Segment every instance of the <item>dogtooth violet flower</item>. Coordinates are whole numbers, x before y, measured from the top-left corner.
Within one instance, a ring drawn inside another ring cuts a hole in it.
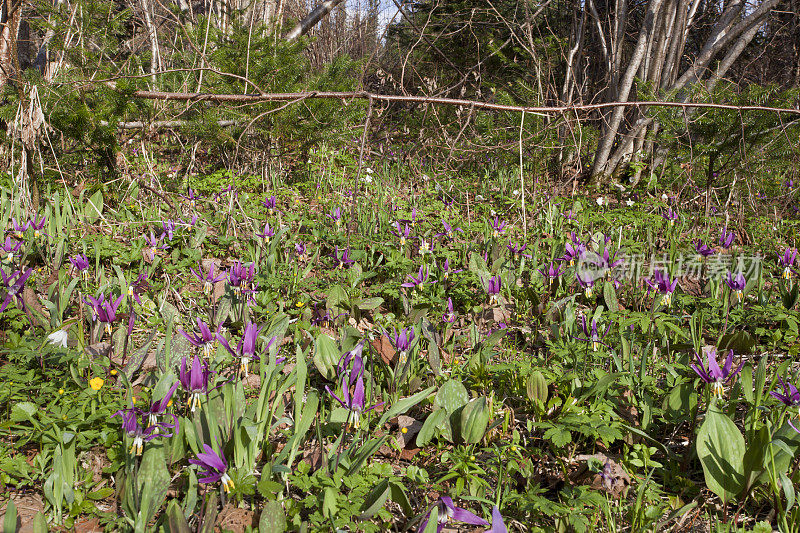
[[[459,227],[453,227],[446,221],[442,219],[443,228],[444,226],[444,231],[436,234],[435,237],[443,237],[447,239],[453,239],[456,231],[463,233],[463,229]]]
[[[198,478],[198,482],[210,484],[221,481],[224,492],[228,493],[235,487],[234,483],[227,473],[228,465],[221,448],[218,454],[210,445],[203,443],[205,453],[197,453],[197,459],[188,459],[189,463],[200,466],[199,476],[204,476]]]
[[[190,395],[189,405],[192,413],[201,405],[200,398],[201,394],[207,394],[211,372],[206,364],[196,353],[192,362],[191,370],[187,368],[187,359],[184,355],[181,362],[181,367],[179,373],[179,380],[182,386]]]
[[[663,218],[668,221],[669,227],[674,226],[675,221],[678,217],[678,213],[670,208],[669,208],[664,212],[662,214],[662,218]]]
[[[37,220],[36,215],[34,215],[33,219],[29,220],[27,227],[34,229],[34,238],[38,238],[42,235],[48,235],[42,232],[44,226],[46,222],[46,218],[43,213],[41,220]]]
[[[710,247],[706,244],[704,244],[702,240],[698,239],[695,244],[695,250],[703,259],[707,258],[715,253],[716,251],[715,249]]]
[[[493,221],[490,221],[490,225],[493,231],[492,234],[494,238],[497,238],[505,232],[507,226],[507,222],[499,220],[499,217],[495,217]]]
[[[513,256],[520,255],[529,259],[532,259],[532,256],[530,254],[526,254],[522,253],[527,249],[527,244],[519,245],[515,245],[510,242],[506,246]]]
[[[356,261],[350,258],[350,251],[349,247],[345,248],[342,252],[341,257],[339,255],[339,249],[337,245],[334,252],[332,256],[337,263],[335,268],[341,268],[346,265],[350,265]]]
[[[144,446],[144,442],[148,442],[157,437],[171,437],[173,433],[159,433],[158,430],[177,428],[177,417],[173,424],[165,423],[150,424],[144,427],[139,423],[138,417],[142,414],[138,409],[131,407],[126,409],[120,410],[114,413],[111,417],[121,416],[122,422],[122,428],[133,440],[132,445],[129,451],[131,455],[141,456]]]
[[[383,332],[399,353],[398,362],[399,365],[405,365],[412,343],[415,338],[415,333],[413,327],[408,327],[399,331],[393,327],[393,333],[391,336],[385,329]]]
[[[16,219],[17,218],[12,218],[12,227],[14,232],[14,236],[19,239],[23,239],[23,233],[28,229],[30,222],[26,222],[20,225]]]
[[[442,276],[443,280],[447,281],[450,275],[459,273],[464,271],[461,269],[450,269],[449,259],[446,259],[442,267]]]
[[[220,273],[218,276],[214,276],[214,271],[215,267],[214,263],[210,263],[208,274],[203,274],[203,270],[201,265],[198,265],[198,270],[196,271],[190,267],[192,273],[199,281],[203,282],[203,291],[206,296],[210,296],[214,284],[223,280],[226,279],[227,273],[225,272]]]
[[[199,334],[192,333],[188,333],[181,328],[178,328],[177,331],[186,338],[188,342],[194,346],[201,348],[205,358],[209,358],[211,356],[214,342],[221,331],[222,324],[219,324],[216,332],[212,332],[208,325],[206,325],[199,317],[196,320]]]
[[[77,272],[79,272],[81,276],[84,280],[88,280],[88,274],[89,262],[87,256],[84,254],[77,254],[69,258],[70,262]]]
[[[452,298],[449,297],[447,304],[447,312],[442,315],[442,320],[447,323],[453,323],[456,317],[453,306]]]
[[[787,280],[791,279],[792,273],[792,268],[794,265],[797,254],[797,249],[791,248],[787,248],[782,255],[779,252],[778,257],[778,261],[780,266],[784,267],[782,277]]]
[[[788,407],[793,407],[800,406],[800,393],[795,385],[784,379],[778,377],[778,383],[783,389],[783,393],[776,391],[771,391],[770,395],[780,401]]]
[[[117,318],[116,314],[124,295],[120,295],[116,300],[112,301],[109,296],[108,302],[105,296],[102,292],[99,298],[94,298],[87,295],[88,301],[84,300],[91,308],[93,319],[97,320],[105,325],[106,334],[111,334],[111,325]]]
[[[200,197],[194,189],[188,187],[188,191],[186,195],[181,195],[179,196],[189,201],[192,208],[196,207],[196,202]]]
[[[297,242],[299,243],[295,243],[295,252],[300,260],[304,260],[307,259],[307,246],[306,244],[302,242]]]
[[[739,373],[744,365],[744,360],[736,370],[732,372],[733,349],[731,349],[722,368],[718,364],[716,356],[716,348],[711,348],[706,354],[707,367],[703,365],[700,355],[694,352],[695,363],[692,363],[690,366],[704,382],[711,385],[713,394],[718,398],[722,398],[725,383],[729,381]]]
[[[417,277],[411,274],[407,276],[411,281],[401,284],[402,287],[410,288],[421,291],[424,289],[424,284],[429,282],[429,268],[425,266],[420,266],[420,268]],[[435,281],[430,281],[431,284],[435,284]]]
[[[128,296],[132,297],[141,305],[140,295],[144,293],[150,286],[149,282],[147,280],[147,272],[141,272],[135,281],[129,285],[128,290]]]
[[[671,303],[672,295],[676,287],[678,282],[677,278],[671,281],[668,274],[667,274],[657,269],[654,272],[653,280],[647,279],[645,281],[649,288],[662,294],[662,303],[668,307]]]
[[[255,354],[256,345],[259,333],[264,329],[264,325],[260,328],[252,322],[248,322],[245,327],[244,331],[235,351],[230,346],[228,342],[221,334],[217,333],[217,338],[222,345],[231,355],[240,359],[240,363],[239,367],[244,376],[248,376],[249,369],[249,365],[252,360],[259,361],[260,357]],[[274,335],[267,343],[265,350],[268,350],[277,339]]]
[[[335,223],[337,227],[340,226],[341,222],[341,216],[342,218],[340,206],[339,208],[338,206],[330,213],[332,214],[326,214],[325,216],[330,219]]]
[[[263,233],[255,233],[256,236],[259,237],[268,243],[269,239],[275,235],[275,231],[271,228],[268,222],[264,225]]]
[[[548,280],[548,283],[552,283],[554,279],[560,277],[563,272],[562,267],[564,265],[560,265],[559,264],[557,268],[555,263],[551,262],[549,266],[545,269],[544,267],[537,270],[542,274],[544,278]]]
[[[500,292],[502,283],[502,279],[499,274],[498,274],[484,281],[484,287],[486,291],[490,298],[490,303],[496,303],[498,296]]]
[[[156,426],[158,423],[158,417],[166,413],[166,409],[170,406],[172,397],[175,391],[180,384],[177,380],[166,393],[163,398],[151,402],[149,409],[145,412],[148,414],[148,426]],[[177,418],[175,415],[171,415],[174,419],[175,426],[169,426],[172,427],[177,427]]]
[[[255,264],[251,262],[247,266],[240,261],[236,261],[230,268],[228,272],[228,282],[235,292],[239,294],[246,292],[251,288],[255,273]]]
[[[263,201],[262,200],[262,205],[271,213],[276,207],[276,197],[273,195],[269,197],[265,197]]]
[[[441,533],[447,523],[451,521],[459,522],[472,525],[489,526],[488,522],[469,511],[455,506],[452,500],[449,496],[442,496],[437,503],[438,509],[438,518],[437,533]],[[422,533],[426,529],[430,516],[430,511],[420,524],[418,533]]]
[[[165,234],[168,241],[172,241],[174,236],[175,228],[175,223],[171,218],[166,221],[162,221],[162,238]]]
[[[735,238],[734,232],[727,232],[727,228],[723,228],[719,239],[719,243],[722,248],[727,249],[731,247]]]
[[[410,236],[410,228],[407,223],[403,225],[403,229],[401,229],[400,221],[396,221],[394,227],[391,231],[393,234],[399,238],[400,247],[402,248],[406,243]]]
[[[364,371],[364,364],[362,356],[363,344],[359,344],[352,350],[343,354],[337,366],[337,370],[340,377],[342,392],[342,397],[337,396],[326,384],[326,391],[345,408],[351,411],[348,420],[356,430],[360,427],[360,418],[362,413],[373,409],[382,404],[378,404],[365,408],[365,389],[363,377]],[[353,388],[352,394],[350,388]]]
[[[612,323],[609,323],[605,331],[602,336],[599,335],[598,326],[596,319],[592,319],[591,326],[590,328],[587,324],[586,317],[581,314],[581,328],[586,338],[575,337],[575,339],[584,342],[590,343],[593,351],[597,351],[599,345],[605,345],[602,341],[609,333]]]
[[[576,278],[580,285],[584,290],[585,295],[587,299],[591,298],[593,294],[593,288],[596,280],[591,272],[587,272],[587,277],[582,277],[580,272],[576,272]]]
[[[501,514],[497,506],[494,506],[492,512],[492,528],[485,533],[507,533],[508,531],[505,525]]]
[[[734,278],[733,273],[729,272],[728,273],[727,279],[724,280],[727,286],[736,294],[738,302],[741,302],[743,298],[743,292],[746,287],[746,280],[743,274],[739,271]]]
[[[22,245],[22,241],[15,241],[10,237],[6,237],[5,241],[0,248],[3,252],[4,258],[7,262],[11,262],[13,260],[15,252],[18,252]]]

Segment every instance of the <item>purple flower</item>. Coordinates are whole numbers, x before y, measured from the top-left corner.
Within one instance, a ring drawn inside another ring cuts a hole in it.
[[[410,236],[410,228],[408,224],[404,224],[402,230],[400,226],[400,221],[396,221],[394,227],[391,231],[395,236],[399,237],[400,243],[400,247],[403,247]]]
[[[456,316],[454,312],[452,298],[448,298],[447,307],[447,312],[442,316],[442,320],[447,323],[454,323]]]
[[[676,287],[678,282],[677,278],[671,281],[668,274],[666,274],[657,269],[655,271],[653,280],[647,279],[645,281],[649,288],[659,292],[663,295],[662,302],[665,306],[670,306],[672,295]]]
[[[771,395],[788,407],[794,407],[800,405],[800,393],[795,385],[779,377],[778,378],[779,385],[783,388],[783,393],[775,391],[771,391],[770,394]]]
[[[459,273],[463,271],[463,269],[451,269],[449,263],[449,259],[446,259],[444,264],[442,268],[442,274],[443,280],[448,281],[449,275]]]
[[[35,214],[33,218],[28,222],[27,227],[34,229],[34,237],[37,238],[42,234],[47,235],[41,231],[46,223],[46,218],[43,213],[41,220],[37,220]]]
[[[0,267],[0,274],[2,277],[2,282],[6,291],[6,295],[0,309],[0,314],[4,311],[13,297],[15,299],[22,310],[26,308],[22,295],[25,283],[34,270],[30,268],[26,271],[18,270],[7,276],[4,270]]]
[[[337,227],[341,224],[341,211],[340,207],[337,206],[331,213],[332,214],[326,214],[325,216],[330,219],[335,223]]]
[[[273,195],[269,197],[267,197],[262,201],[262,205],[271,213],[272,211],[276,209],[276,197]]]
[[[493,231],[492,235],[495,238],[497,238],[505,232],[507,225],[506,221],[500,221],[498,217],[495,217],[493,221],[490,221],[490,225]]]
[[[144,293],[151,286],[147,280],[147,272],[141,272],[138,276],[136,280],[129,286],[128,291],[128,296],[132,297],[141,305],[140,295]]]
[[[411,281],[401,284],[402,287],[410,288],[421,291],[424,289],[424,284],[429,282],[429,268],[425,266],[420,266],[420,268],[417,277],[411,274],[407,276]],[[430,281],[431,284],[435,284],[435,281]]]
[[[716,250],[703,243],[702,239],[698,239],[695,244],[695,249],[698,254],[702,256],[702,258],[706,258],[714,254]]]
[[[502,279],[499,274],[498,274],[486,280],[482,280],[486,291],[490,298],[490,302],[496,302],[501,289]]]
[[[446,523],[453,521],[474,525],[487,526],[490,524],[471,512],[455,506],[451,498],[447,496],[441,496],[437,505],[438,505],[438,520],[437,533],[441,533]],[[430,515],[430,511],[420,524],[418,533],[422,533],[426,528]]]
[[[162,238],[165,234],[168,241],[172,241],[174,235],[175,227],[175,223],[171,218],[166,221],[162,221],[162,231],[163,229]]]
[[[168,244],[160,244],[164,236],[163,234],[157,238],[156,238],[151,230],[149,237],[146,233],[144,236],[145,240],[145,247],[142,252],[145,260],[151,263],[154,259],[156,254],[156,250],[165,250],[169,248]]]
[[[221,448],[218,454],[210,445],[203,443],[205,453],[197,453],[197,459],[188,459],[189,463],[197,465],[200,467],[199,475],[204,477],[199,477],[199,482],[209,484],[221,481],[224,491],[227,493],[234,488],[234,483],[227,474],[228,465]]]
[[[738,301],[741,302],[743,298],[743,292],[746,287],[746,281],[744,275],[740,272],[734,277],[732,273],[728,272],[727,279],[724,280],[726,284],[730,289],[731,291],[735,292]]]
[[[437,237],[443,237],[446,239],[450,239],[454,238],[455,231],[463,232],[462,228],[458,227],[453,228],[446,220],[442,220],[443,228],[444,226],[444,231],[435,235]]]
[[[87,296],[88,300],[84,300],[91,308],[93,319],[105,324],[106,332],[111,335],[111,324],[117,319],[116,314],[124,295],[120,295],[114,302],[109,298],[107,302],[105,296],[102,292],[98,298]]]
[[[527,249],[527,244],[519,245],[515,245],[510,242],[507,244],[507,248],[513,256],[520,255],[529,259],[533,259],[531,255],[522,253]]]
[[[678,213],[677,212],[672,210],[672,208],[668,208],[665,212],[663,212],[661,216],[666,220],[668,221],[669,226],[674,226],[675,221],[678,217]]]
[[[194,355],[191,369],[187,369],[187,360],[185,356],[182,358],[179,379],[183,389],[190,393],[190,398],[189,403],[193,413],[197,407],[200,407],[200,395],[208,393],[209,379],[211,373],[206,363],[200,359],[199,355]]]
[[[299,259],[304,260],[306,259],[307,255],[307,247],[305,243],[299,242],[295,244],[295,251]]]
[[[794,264],[797,254],[797,249],[793,248],[786,248],[783,254],[784,255],[778,254],[778,262],[780,266],[785,267],[782,275],[784,279],[791,279],[792,272],[792,268]]]
[[[162,399],[156,400],[152,402],[148,411],[145,412],[148,414],[148,425],[155,426],[158,424],[158,416],[165,414],[167,409],[171,403],[171,399],[175,391],[180,384],[180,382],[175,382]],[[162,426],[164,426],[177,429],[177,417],[172,415],[174,419],[172,424],[162,423]]]
[[[731,247],[735,239],[735,235],[734,232],[727,232],[727,228],[723,228],[719,239],[719,243],[722,248],[727,249]]]
[[[694,351],[695,363],[689,365],[705,383],[712,385],[712,391],[714,395],[720,398],[722,397],[725,382],[729,381],[739,373],[743,366],[744,360],[735,371],[731,372],[733,355],[733,349],[730,350],[724,365],[722,368],[719,367],[716,356],[716,347],[706,353],[707,369],[703,364],[699,355]]]
[[[159,429],[164,428],[177,428],[177,419],[174,424],[164,423],[149,424],[146,428],[139,423],[138,416],[143,413],[136,409],[131,407],[126,409],[120,410],[114,413],[111,417],[121,416],[122,422],[122,428],[133,440],[129,453],[133,455],[141,456],[143,450],[144,442],[159,437],[170,437],[173,433],[158,433]]]
[[[586,278],[582,277],[580,272],[576,272],[576,278],[580,286],[584,289],[585,295],[587,299],[592,297],[594,285],[596,280],[591,272],[588,272]]]
[[[216,336],[219,341],[223,346],[231,355],[240,359],[240,363],[239,367],[244,376],[248,376],[250,360],[260,361],[260,357],[255,354],[256,345],[259,333],[264,329],[264,325],[260,328],[252,322],[248,322],[245,327],[242,337],[237,346],[236,350],[232,349],[226,339],[218,332]],[[268,342],[264,350],[268,350],[277,338],[273,336]]]
[[[585,315],[581,315],[581,328],[586,338],[575,337],[575,339],[584,342],[591,343],[593,351],[597,351],[599,345],[606,345],[602,341],[607,335],[609,333],[612,323],[609,323],[603,335],[600,337],[598,330],[598,325],[595,318],[591,321],[591,327],[588,327]]]
[[[332,256],[336,262],[336,268],[340,268],[346,265],[356,262],[350,258],[350,251],[349,247],[345,248],[342,253],[341,258],[339,255],[339,249],[336,245],[335,250]]]
[[[265,223],[264,230],[263,228],[263,233],[255,233],[255,235],[266,241],[268,243],[270,238],[274,236],[275,235],[275,231],[271,228],[270,227],[269,223]]]
[[[230,268],[228,274],[228,282],[233,289],[238,295],[249,290],[253,281],[255,273],[255,263],[249,263],[249,266],[244,264],[240,261],[236,261]]]
[[[84,254],[77,254],[74,256],[69,258],[69,261],[75,269],[83,275],[88,273],[89,264],[87,256]]]
[[[587,249],[586,245],[579,240],[573,231],[571,235],[572,241],[565,244],[565,253],[562,257],[557,259],[557,260],[569,263],[569,266],[574,266],[576,259],[580,258],[585,253]]]
[[[22,241],[16,241],[7,236],[5,241],[0,248],[4,253],[6,255],[5,260],[9,262],[13,260],[15,252],[18,252],[22,244]]]
[[[203,290],[206,295],[210,295],[214,284],[225,279],[227,274],[223,272],[217,276],[214,276],[214,271],[215,267],[214,263],[210,263],[208,274],[203,274],[202,265],[198,265],[198,270],[196,271],[190,267],[190,270],[195,277],[200,281],[204,283]]]
[[[21,239],[23,235],[22,234],[28,229],[30,222],[28,221],[21,225],[17,222],[16,218],[12,218],[12,226],[15,233],[17,237]]]
[[[560,277],[563,273],[562,266],[564,265],[559,265],[556,269],[556,264],[552,261],[547,269],[542,268],[537,269],[550,284],[556,278]]]
[[[504,523],[503,519],[497,506],[494,506],[492,512],[492,528],[486,533],[507,533],[507,529]]]
[[[571,209],[567,212],[563,212],[562,215],[565,219],[569,221],[573,221],[577,219],[576,215],[573,213]]]
[[[202,348],[203,354],[205,358],[209,358],[212,352],[213,344],[220,332],[222,324],[219,325],[216,332],[212,332],[208,326],[199,318],[197,318],[197,328],[200,333],[198,334],[191,333],[186,333],[182,328],[178,328],[177,331],[186,338],[189,343],[197,347]]]
[[[187,195],[180,195],[181,198],[187,199],[192,207],[196,207],[196,201],[201,198],[200,197],[194,189],[188,188],[188,190]]]
[[[417,218],[417,212],[416,207],[412,207],[412,214],[410,219],[400,219],[399,222],[403,222],[405,224],[409,224],[413,227],[415,225]]]
[[[398,365],[405,365],[412,343],[415,338],[415,333],[413,327],[408,327],[399,331],[393,328],[393,334],[391,335],[385,330],[382,331],[392,343],[396,350],[399,352]]]
[[[349,421],[357,430],[360,426],[360,414],[371,410],[381,404],[377,404],[365,409],[365,389],[363,377],[364,369],[364,363],[362,358],[363,344],[359,344],[356,348],[342,355],[337,366],[341,381],[342,397],[337,396],[326,384],[326,389],[331,396],[339,402],[342,406],[350,411]],[[351,386],[353,389],[351,394]]]

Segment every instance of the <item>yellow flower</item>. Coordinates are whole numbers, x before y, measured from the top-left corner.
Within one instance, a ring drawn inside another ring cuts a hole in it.
[[[104,383],[103,379],[99,377],[95,377],[89,381],[89,384],[92,389],[96,391],[99,391],[102,387]]]
[[[133,405],[134,404],[137,402],[137,399],[134,395],[131,400]]]
[[[408,428],[407,427],[403,427],[401,430],[401,433],[406,434],[408,432]]]
[[[114,376],[118,374],[116,373],[118,373],[116,369],[111,369],[110,372],[111,375]]]
[[[296,307],[301,308],[299,307],[303,307],[304,303],[304,302],[299,301],[296,303]]]
[[[58,394],[61,395],[63,395],[65,391],[64,390],[63,388],[62,388],[58,390]]]

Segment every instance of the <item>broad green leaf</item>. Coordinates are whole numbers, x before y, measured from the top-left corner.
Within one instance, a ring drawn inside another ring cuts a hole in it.
[[[719,410],[715,400],[709,407],[704,421],[697,434],[696,445],[697,454],[703,468],[706,485],[726,503],[737,497],[743,490],[745,481],[744,468],[745,441],[743,436],[733,421]]]
[[[384,505],[390,494],[390,487],[387,479],[382,479],[366,496],[364,502],[360,509],[361,513],[359,517],[360,519],[365,520],[369,519],[377,513]]]

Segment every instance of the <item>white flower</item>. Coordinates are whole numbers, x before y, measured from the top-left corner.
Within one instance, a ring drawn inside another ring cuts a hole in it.
[[[596,204],[597,202],[598,206],[604,206],[602,205],[606,202],[605,201],[604,197],[601,196],[596,199]]]
[[[626,205],[629,207],[631,207],[636,204],[635,203],[633,200],[629,199],[626,201]]]
[[[665,193],[664,192],[661,196],[661,199],[666,202],[668,199],[669,198],[667,194]]]
[[[512,195],[514,196],[518,196],[520,193],[521,192],[517,189],[515,189],[514,191],[513,189]]]
[[[365,173],[368,174],[372,174],[373,172],[373,170],[369,167],[368,166],[365,170]]]
[[[371,175],[367,175],[361,178],[361,180],[362,182],[367,183],[371,183],[373,179]]]
[[[485,198],[481,195],[479,194],[475,196],[475,200],[478,201],[483,201],[484,199]]]
[[[68,332],[62,329],[60,329],[48,335],[48,339],[51,345],[60,346],[64,348],[67,348]]]

